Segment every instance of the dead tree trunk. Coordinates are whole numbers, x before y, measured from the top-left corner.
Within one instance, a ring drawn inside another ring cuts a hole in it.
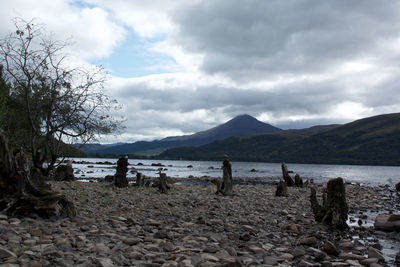
[[[294,186],[294,182],[292,178],[290,177],[289,172],[285,163],[282,163],[281,166],[282,170],[283,178],[287,186]]]
[[[223,195],[227,196],[228,195],[233,195],[233,184],[232,171],[231,164],[229,161],[229,160],[228,156],[224,156],[223,165],[222,167],[223,171],[223,183],[221,187],[221,192],[222,190]]]
[[[288,196],[286,183],[284,181],[280,180],[277,186],[275,196],[281,197],[284,196],[282,197],[286,197]]]
[[[303,181],[299,174],[296,174],[294,178],[295,186],[298,187],[303,187]]]
[[[348,217],[348,206],[346,200],[345,190],[345,186],[342,178],[337,178],[328,180],[326,198],[323,194],[323,205],[319,204],[316,196],[316,192],[314,188],[311,189],[311,193],[310,198],[312,208],[316,221],[332,226],[338,229],[343,230],[349,228],[346,222]]]
[[[162,193],[166,194],[170,188],[170,187],[167,183],[167,177],[165,173],[161,173],[161,170],[159,174],[160,175],[159,188],[159,192]]]
[[[67,216],[71,217],[76,215],[76,211],[72,202],[59,193],[52,190],[49,184],[46,184],[42,172],[36,168],[30,168],[22,150],[14,157],[11,146],[10,146],[6,137],[0,133],[0,211],[4,212],[10,216],[23,216],[31,214],[36,214],[42,217],[63,216]]]
[[[144,178],[142,173],[138,172],[137,171],[136,178],[136,186],[140,187],[144,186]]]
[[[128,186],[128,181],[126,176],[128,169],[128,157],[126,156],[124,157],[120,157],[117,162],[116,174],[115,174],[114,178],[114,182],[115,186],[122,188]]]

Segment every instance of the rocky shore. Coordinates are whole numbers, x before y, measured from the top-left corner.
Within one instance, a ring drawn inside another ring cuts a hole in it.
[[[395,232],[389,233],[374,230],[370,223],[373,219],[370,214],[393,210],[393,203],[390,195],[385,195],[377,188],[354,185],[346,185],[351,221],[360,223],[343,232],[334,231],[314,221],[309,200],[310,188],[288,188],[288,197],[275,197],[276,186],[269,184],[245,185],[234,185],[235,196],[215,195],[216,187],[211,185],[174,184],[168,194],[160,194],[155,188],[130,186],[126,188],[117,188],[107,183],[85,183],[76,182],[52,182],[52,186],[64,194],[75,203],[79,215],[71,219],[11,218],[0,214],[0,266],[207,266],[399,266],[395,258],[400,249],[400,234]],[[321,186],[316,186],[319,197],[322,191]],[[393,246],[389,251],[384,242]]]

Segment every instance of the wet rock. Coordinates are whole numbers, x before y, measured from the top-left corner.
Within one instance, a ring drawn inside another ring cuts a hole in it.
[[[400,214],[380,214],[375,218],[374,227],[376,230],[389,231],[400,231]]]
[[[322,249],[324,252],[330,255],[334,255],[335,256],[339,255],[339,251],[335,245],[331,242],[330,241],[326,241],[323,246]]]
[[[379,251],[372,247],[368,247],[368,258],[377,258],[379,261],[384,262],[385,262],[385,258],[383,256]]]
[[[15,254],[11,251],[5,248],[0,247],[0,258],[8,258],[12,257],[15,258],[17,257],[16,254]]]
[[[301,245],[314,246],[318,245],[317,244],[317,240],[316,237],[312,236],[313,237],[306,237],[302,238],[299,242]]]

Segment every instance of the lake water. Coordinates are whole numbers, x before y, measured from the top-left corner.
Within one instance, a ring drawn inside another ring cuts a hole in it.
[[[400,167],[388,166],[364,166],[342,165],[304,164],[295,164],[287,163],[288,169],[300,175],[304,180],[308,178],[313,178],[315,183],[322,183],[327,182],[330,178],[342,177],[348,182],[354,182],[374,186],[388,184],[394,184],[400,181]],[[153,177],[158,177],[158,169],[163,167],[163,170],[168,176],[178,178],[186,178],[190,176],[199,177],[205,176],[214,177],[222,177],[221,162],[209,161],[158,160],[129,159],[130,164],[129,168],[134,168],[145,175]],[[234,178],[264,178],[267,180],[276,180],[282,175],[281,168],[281,164],[277,163],[243,162],[231,162],[232,166],[232,173]],[[74,175],[78,178],[101,178],[106,176],[115,174],[115,166],[117,159],[79,158],[75,158],[74,161],[85,161],[90,163],[79,164],[75,163],[72,165],[76,169],[81,171]],[[95,164],[107,161],[115,165],[105,164]],[[136,174],[128,172],[128,177],[135,177]],[[159,163],[163,166],[152,166],[153,163]]]

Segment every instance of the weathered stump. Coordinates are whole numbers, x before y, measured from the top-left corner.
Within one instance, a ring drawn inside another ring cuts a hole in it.
[[[74,181],[75,179],[73,167],[71,162],[66,163],[68,164],[63,165],[59,165],[56,169],[54,177],[55,182],[56,181]]]
[[[25,158],[23,152],[19,153],[16,159],[13,155],[12,149],[4,135],[0,133],[0,211],[12,216],[23,216],[31,214],[35,214],[46,218],[54,216],[67,216],[72,217],[76,215],[76,211],[74,205],[64,196],[59,193],[52,190],[50,185],[45,183],[45,178],[40,170],[36,168],[29,168],[28,162]]]
[[[233,195],[233,184],[232,171],[231,164],[227,155],[224,156],[224,157],[222,169],[223,171],[223,182],[220,189],[223,195],[227,196],[229,195]]]
[[[128,186],[128,181],[126,175],[126,174],[128,170],[128,157],[126,156],[124,157],[120,157],[117,162],[117,164],[116,173],[114,177],[114,182],[115,186],[122,188]]]
[[[296,174],[294,178],[294,182],[296,187],[303,187],[303,181],[299,174]]]
[[[161,173],[160,171],[159,176],[160,174],[159,181],[159,192],[165,194],[169,192],[167,191],[171,188],[170,187],[167,182],[167,175],[165,173]]]
[[[145,186],[144,185],[144,178],[142,173],[138,172],[137,171],[136,178],[136,183],[135,185],[139,187]]]
[[[282,170],[283,178],[287,186],[294,186],[294,184],[295,184],[293,180],[290,176],[289,173],[291,172],[289,172],[285,163],[282,163],[281,166]]]
[[[278,185],[277,186],[275,196],[282,197],[286,197],[288,196],[286,183],[283,181],[279,181]]]
[[[327,198],[323,197],[323,205],[319,204],[316,196],[316,192],[314,188],[311,189],[311,193],[310,198],[312,208],[316,221],[332,226],[338,229],[343,230],[349,228],[346,222],[348,217],[348,206],[346,201],[345,186],[343,179],[339,177],[340,178],[330,179],[328,182],[326,192],[326,197]]]

